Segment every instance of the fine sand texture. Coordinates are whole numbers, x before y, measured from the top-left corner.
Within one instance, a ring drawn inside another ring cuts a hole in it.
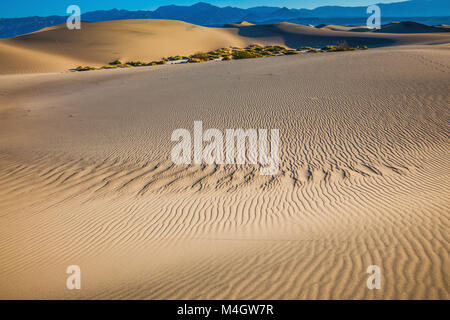
[[[438,44],[397,46],[359,51],[301,55],[222,62],[69,73],[2,75],[0,79],[0,299],[413,299],[449,299],[450,283],[450,154],[449,143],[450,53],[448,46]],[[263,128],[280,130],[280,172],[273,176],[260,176],[258,165],[174,165],[170,159],[172,131],[182,127],[192,132],[195,120],[203,121],[203,128]],[[81,269],[81,290],[66,289],[66,267],[77,264]],[[366,285],[368,266],[377,264],[381,270],[381,290],[369,290]],[[442,37],[430,35],[432,41]]]
[[[148,62],[170,56],[181,55],[189,55],[199,52],[205,52],[225,47],[244,47],[251,44],[272,45],[276,44],[296,49],[301,46],[312,46],[319,47],[339,44],[345,41],[352,46],[364,46],[375,47],[412,44],[448,43],[450,32],[421,33],[426,26],[416,24],[403,27],[395,25],[385,29],[390,33],[376,32],[356,32],[359,30],[336,26],[317,28],[289,23],[280,23],[265,25],[252,25],[248,23],[232,24],[224,28],[207,28],[179,21],[163,20],[118,20],[92,23],[82,22],[81,30],[69,30],[65,24],[48,28],[32,33],[8,39],[0,40],[0,74],[59,72],[66,72],[81,65],[100,67],[118,59],[122,61],[143,61]],[[391,33],[396,31],[408,33]]]

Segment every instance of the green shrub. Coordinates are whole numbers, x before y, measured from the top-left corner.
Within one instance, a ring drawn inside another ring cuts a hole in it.
[[[207,61],[209,60],[209,56],[208,53],[206,53],[198,52],[200,53],[196,53],[190,56],[191,59],[197,59],[203,61]]]
[[[118,65],[109,65],[105,66],[103,66],[99,69],[113,69],[118,68]]]
[[[255,52],[260,52],[264,51],[264,48],[261,46],[256,44],[252,44],[254,45],[251,45],[245,48],[245,50]]]
[[[219,58],[220,56],[217,54],[208,54],[208,60],[214,60]]]
[[[219,59],[226,61],[234,59],[248,59],[269,56],[302,54],[298,51],[306,50],[313,53],[322,52],[350,51],[357,50],[366,50],[369,48],[365,45],[361,47],[350,47],[345,39],[338,45],[329,45],[325,46],[321,49],[316,49],[309,46],[304,46],[300,47],[296,50],[277,45],[273,46],[267,46],[263,47],[259,45],[250,45],[244,49],[235,47],[229,48],[223,48],[207,52],[208,53],[200,52],[196,53],[188,57],[177,55],[168,57],[158,61],[154,61],[147,63],[140,61],[131,61],[124,64],[118,59],[101,68],[97,68],[89,66],[79,66],[76,68],[70,70],[77,71],[88,71],[100,69],[127,68],[132,67],[151,66],[167,64],[168,61],[174,61],[187,59],[189,63],[195,63]]]
[[[89,66],[79,66],[73,70],[80,71],[86,71],[97,70],[97,68]]]
[[[321,49],[324,51],[336,51],[338,47],[334,45],[328,45],[324,47]]]
[[[232,50],[229,48],[222,48],[216,51],[216,53],[220,56],[230,55]]]
[[[283,53],[286,55],[293,55],[300,54],[298,51],[294,50],[287,50]]]
[[[262,56],[261,54],[245,50],[241,50],[237,51],[237,50],[233,52],[232,55],[234,59],[246,59],[257,58]]]
[[[129,65],[134,67],[138,67],[148,65],[144,62],[138,61],[133,62],[135,61],[130,61],[132,62],[127,62],[126,65]]]
[[[352,51],[357,50],[357,48],[349,47],[345,45],[335,46],[337,45],[328,45],[322,48],[323,51],[331,52],[346,51]]]
[[[274,56],[275,54],[269,51],[264,51],[262,52],[263,56]]]
[[[274,53],[279,53],[281,51],[285,51],[288,49],[282,46],[267,46],[262,50],[267,51]]]

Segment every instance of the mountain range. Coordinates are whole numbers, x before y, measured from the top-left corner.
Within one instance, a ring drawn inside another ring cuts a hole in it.
[[[93,11],[82,14],[82,20],[89,22],[129,19],[161,19],[178,20],[204,26],[223,26],[224,24],[242,21],[246,21],[256,24],[265,24],[285,21],[302,24],[334,24],[359,25],[364,24],[369,15],[366,11],[367,7],[324,6],[313,9],[293,9],[263,6],[245,9],[233,7],[218,7],[204,2],[200,2],[190,6],[169,5],[160,7],[153,11],[133,11],[113,9]],[[387,4],[378,4],[381,10],[382,24],[400,20],[411,20],[422,23],[433,24],[450,24],[450,0],[412,0]],[[36,31],[43,28],[60,24],[66,22],[67,16],[58,16],[13,18],[0,18],[0,38],[6,38]]]

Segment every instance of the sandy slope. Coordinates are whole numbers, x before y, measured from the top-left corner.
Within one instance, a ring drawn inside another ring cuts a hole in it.
[[[407,34],[434,33],[449,32],[450,30],[446,25],[436,26],[426,25],[414,22],[408,21],[404,21],[402,22],[394,22],[387,24],[381,26],[380,29],[371,29],[366,26],[352,26],[330,25],[325,25],[323,24],[316,27],[322,29],[336,31],[365,32],[388,33]]]
[[[63,72],[81,65],[100,67],[118,59],[125,61],[134,61],[141,60],[149,62],[173,55],[188,55],[200,51],[207,51],[230,46],[243,47],[250,44],[279,44],[294,48],[301,46],[322,46],[342,43],[345,39],[351,46],[362,45],[373,47],[401,44],[449,43],[449,33],[419,34],[370,33],[350,32],[345,28],[341,30],[326,28],[320,29],[288,23],[280,23],[268,25],[251,25],[247,23],[235,24],[225,28],[206,28],[179,21],[161,20],[120,20],[92,23],[82,23],[82,30],[68,30],[65,24],[9,39],[0,40],[0,74]],[[408,28],[408,32],[412,33],[416,28]]]
[[[192,54],[199,51],[207,51],[226,46],[241,46],[245,43],[230,29],[206,28],[179,21],[161,20],[120,20],[92,23],[82,22],[82,30],[68,30],[65,24],[17,37],[0,41],[1,73],[34,72],[26,66],[17,66],[16,52],[27,51],[36,56],[36,60],[28,59],[30,63],[34,63],[40,71],[66,71],[80,64],[98,66],[103,66],[116,59],[131,60],[157,60],[171,55],[182,54]],[[68,59],[73,60],[65,63],[63,68],[58,64],[62,59]],[[22,68],[14,69],[13,66]],[[41,52],[45,56],[40,56]]]
[[[449,299],[449,237],[450,200],[449,141],[449,49],[438,45],[397,47],[365,51],[282,57],[230,62],[63,74],[1,76],[0,86],[0,298],[280,298]],[[206,128],[279,128],[281,132],[281,171],[276,177],[261,177],[256,166],[175,166],[168,160],[171,148],[170,135],[175,128],[192,129],[194,120],[202,120]],[[77,263],[82,268],[82,291],[65,290],[66,266]],[[374,263],[382,268],[382,290],[373,291],[366,289],[366,268]]]

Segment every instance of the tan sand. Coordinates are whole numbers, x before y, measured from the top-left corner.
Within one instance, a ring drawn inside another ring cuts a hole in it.
[[[416,45],[363,51],[290,56],[225,62],[57,74],[1,75],[0,86],[0,298],[79,299],[111,299],[449,299],[449,224],[450,212],[449,91],[450,52],[445,45]],[[279,128],[281,143],[281,171],[275,177],[259,175],[257,166],[176,166],[170,162],[171,132],[179,127],[192,131],[194,120],[202,120],[205,128]],[[66,289],[66,267],[75,264],[82,268],[82,289],[71,291]],[[378,265],[382,271],[381,290],[367,290],[367,266]]]
[[[161,20],[120,20],[92,23],[82,23],[82,30],[68,30],[65,24],[43,29],[37,32],[9,39],[0,40],[0,74],[63,72],[81,65],[100,67],[119,58],[122,62],[142,60],[146,62],[176,55],[188,55],[201,51],[208,51],[230,46],[241,47],[256,43],[272,45],[276,44],[294,48],[302,46],[322,46],[341,43],[345,40],[351,45],[386,46],[396,44],[408,44],[449,43],[449,33],[418,34],[395,34],[351,32],[347,30],[336,31],[326,28],[318,29],[291,23],[281,23],[266,25],[235,24],[227,28],[206,28],[179,21]]]

